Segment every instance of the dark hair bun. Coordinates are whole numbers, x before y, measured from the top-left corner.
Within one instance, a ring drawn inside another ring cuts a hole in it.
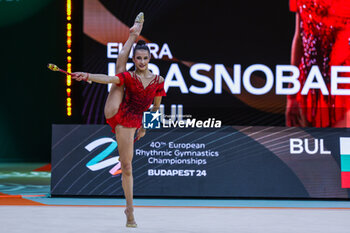
[[[149,54],[150,52],[150,50],[148,46],[147,46],[145,41],[143,40],[139,40],[134,48],[133,52],[134,56],[137,50],[144,50],[148,51]]]
[[[137,43],[137,45],[143,46],[141,45],[146,45],[146,42],[144,40],[139,40]]]

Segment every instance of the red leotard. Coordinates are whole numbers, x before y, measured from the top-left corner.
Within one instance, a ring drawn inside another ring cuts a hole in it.
[[[111,118],[107,119],[107,123],[112,127],[112,132],[115,133],[115,127],[120,124],[125,127],[134,128],[141,128],[142,122],[143,112],[148,110],[155,96],[166,96],[164,89],[164,81],[160,83],[160,78],[157,74],[147,86],[148,87],[144,87],[142,81],[133,71],[132,75],[128,72],[124,72],[116,75],[120,78],[120,83],[118,86],[125,84],[125,90],[124,97],[121,103],[118,111],[116,115]]]
[[[317,89],[310,90],[307,95],[301,95],[301,90],[297,93],[295,98],[307,120],[310,122],[312,127],[328,127],[337,126],[337,122],[342,120],[346,116],[346,112],[350,109],[350,96],[331,95],[330,81],[331,73],[331,66],[350,66],[350,0],[290,0],[290,10],[299,14],[300,18],[300,28],[303,47],[303,54],[299,65],[300,75],[299,80],[303,86],[310,70],[313,65],[318,65],[330,94],[325,96]],[[338,84],[339,89],[349,89],[350,84]],[[349,77],[350,75],[342,73],[342,76]]]

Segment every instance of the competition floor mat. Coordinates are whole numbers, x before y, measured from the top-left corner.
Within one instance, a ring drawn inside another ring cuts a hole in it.
[[[50,166],[46,164],[1,164],[0,169],[0,225],[5,227],[6,232],[74,232],[78,231],[91,232],[128,232],[132,231],[147,232],[274,232],[348,232],[350,228],[350,223],[347,219],[350,215],[350,201],[297,200],[264,200],[242,199],[181,199],[135,198],[135,214],[139,227],[135,229],[125,229],[125,218],[123,211],[125,200],[121,198],[74,198],[50,197]]]

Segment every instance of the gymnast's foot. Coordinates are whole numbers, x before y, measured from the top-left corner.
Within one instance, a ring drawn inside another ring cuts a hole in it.
[[[138,227],[137,226],[133,213],[133,208],[126,208],[124,212],[127,218],[126,227],[134,228]]]
[[[141,32],[143,25],[144,19],[144,15],[142,12],[138,14],[135,20],[135,22],[133,26],[133,27],[130,28],[130,34],[132,35],[139,36]]]

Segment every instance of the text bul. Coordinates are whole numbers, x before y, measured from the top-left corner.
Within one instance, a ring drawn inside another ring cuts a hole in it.
[[[326,150],[324,146],[324,140],[322,139],[308,139],[291,138],[290,141],[290,154],[300,154],[304,152],[308,154],[315,154],[319,152],[319,154],[331,154],[331,152]],[[313,144],[312,141],[312,140],[313,140]]]

